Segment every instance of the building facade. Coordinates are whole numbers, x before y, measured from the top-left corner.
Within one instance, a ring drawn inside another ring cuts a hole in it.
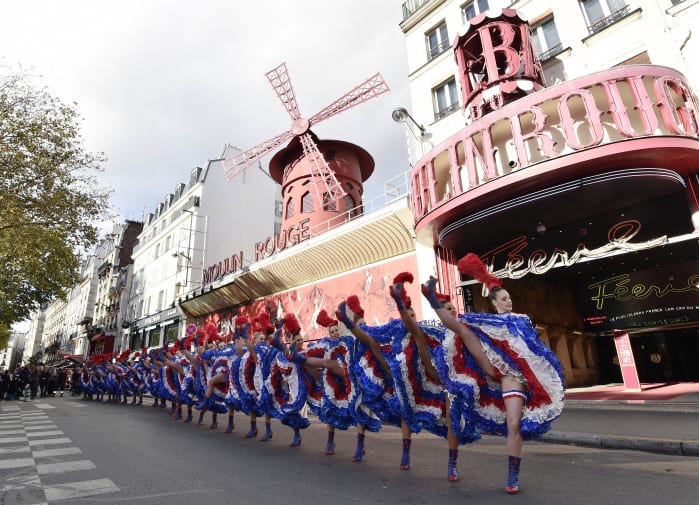
[[[206,277],[211,277],[213,270],[226,267],[233,262],[240,262],[240,267],[249,264],[254,240],[263,235],[272,235],[279,228],[280,214],[275,212],[279,191],[273,179],[261,169],[251,168],[231,183],[226,181],[222,160],[237,148],[226,146],[220,157],[192,170],[188,183],[181,183],[147,216],[133,252],[134,274],[125,326],[129,326],[129,348],[134,350],[173,341],[181,335],[184,322],[178,303],[202,294]]]
[[[433,250],[442,290],[460,294],[463,309],[487,310],[481,287],[458,273],[455,262],[468,252],[477,253],[505,282],[514,299],[516,310],[530,314],[542,337],[561,359],[569,386],[621,380],[632,366],[641,381],[696,380],[699,355],[699,315],[693,302],[699,287],[698,121],[691,33],[698,2],[629,2],[608,0],[548,2],[431,1],[405,2],[402,25],[408,49],[413,118],[430,135],[428,148],[411,171],[413,220],[418,242]],[[630,357],[629,363],[619,361],[619,356]]]

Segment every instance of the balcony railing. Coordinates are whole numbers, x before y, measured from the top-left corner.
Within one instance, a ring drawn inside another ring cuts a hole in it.
[[[600,19],[594,23],[588,26],[589,33],[592,34],[596,33],[605,28],[615,23],[623,18],[628,14],[629,10],[629,5],[625,5],[625,6],[611,13],[610,15]]]
[[[537,56],[540,62],[544,62],[562,52],[563,48],[562,42],[553,47],[543,52]]]
[[[431,0],[409,0],[404,2],[402,6],[403,14],[403,18],[404,22],[407,19],[421,7]]]
[[[450,115],[460,109],[460,104],[457,102],[439,111],[435,112],[435,120],[438,121]]]
[[[435,46],[428,49],[428,61],[433,59],[447,50],[451,48],[451,44],[447,41],[444,41],[439,43]]]

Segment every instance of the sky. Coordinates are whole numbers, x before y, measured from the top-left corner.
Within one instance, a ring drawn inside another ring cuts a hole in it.
[[[22,68],[37,76],[32,80],[66,103],[75,102],[84,122],[82,133],[87,150],[104,153],[107,158],[100,181],[113,189],[112,205],[117,221],[128,219],[140,220],[181,183],[187,181],[190,170],[220,156],[225,143],[246,149],[289,129],[291,120],[263,74],[286,61],[302,116],[309,117],[379,70],[392,90],[315,126],[312,130],[321,138],[341,139],[362,146],[376,159],[375,174],[365,183],[365,201],[382,194],[385,180],[409,169],[404,126],[392,121],[390,112],[398,106],[410,109],[405,38],[400,28],[402,0],[256,0],[252,2],[225,0],[123,0],[115,3],[90,0],[0,1],[0,64],[16,69]],[[261,159],[266,170],[271,155]]]

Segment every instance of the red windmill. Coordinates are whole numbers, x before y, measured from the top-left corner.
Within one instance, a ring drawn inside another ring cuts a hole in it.
[[[378,72],[308,119],[301,116],[292,85],[287,72],[286,63],[282,64],[265,74],[293,121],[289,130],[247,150],[239,152],[224,160],[224,167],[228,181],[234,178],[259,159],[294,137],[299,137],[305,157],[312,161],[311,166],[316,196],[320,202],[335,202],[346,194],[318,147],[310,131],[311,126],[351,108],[388,91],[389,87]]]

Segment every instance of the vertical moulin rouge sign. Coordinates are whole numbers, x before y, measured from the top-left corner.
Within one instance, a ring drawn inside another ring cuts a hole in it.
[[[614,340],[625,388],[627,390],[641,391],[641,387],[633,354],[629,335],[626,331],[614,330]]]

